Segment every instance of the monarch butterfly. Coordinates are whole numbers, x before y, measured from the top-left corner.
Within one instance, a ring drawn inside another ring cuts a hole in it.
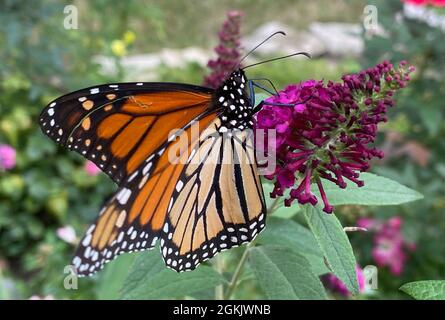
[[[90,226],[80,243],[72,263],[80,276],[91,275],[103,268],[104,264],[123,253],[153,248],[159,239],[162,256],[167,266],[179,272],[193,269],[219,252],[253,240],[265,226],[266,207],[257,167],[251,135],[246,132],[253,127],[253,117],[258,108],[254,108],[253,87],[259,85],[247,79],[244,69],[236,68],[217,90],[194,85],[171,83],[124,83],[95,86],[67,94],[53,101],[41,112],[40,125],[44,133],[59,144],[76,151],[99,166],[118,186],[118,190],[104,206],[95,222]],[[186,150],[176,154],[180,161],[171,163],[169,156],[182,138],[187,138]],[[233,158],[251,160],[236,163]],[[192,129],[194,124],[199,124],[197,131]],[[173,136],[169,134],[172,130],[176,132]]]

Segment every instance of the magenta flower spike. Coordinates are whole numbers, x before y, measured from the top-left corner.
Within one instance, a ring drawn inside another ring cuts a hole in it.
[[[214,50],[217,54],[217,58],[209,61],[207,65],[211,70],[211,74],[204,78],[204,85],[213,88],[217,88],[228,76],[234,69],[239,62],[241,56],[241,52],[240,48],[241,44],[240,40],[241,36],[240,29],[243,13],[239,11],[234,10],[228,12],[226,21],[223,24],[219,34],[219,43]]]

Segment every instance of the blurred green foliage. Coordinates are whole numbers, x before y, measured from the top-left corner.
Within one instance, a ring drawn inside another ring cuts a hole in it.
[[[104,176],[90,177],[84,172],[82,158],[59,148],[41,133],[37,123],[39,113],[50,100],[63,93],[93,83],[109,81],[108,77],[100,74],[91,58],[94,54],[107,52],[107,42],[96,38],[86,30],[71,32],[63,28],[63,2],[53,1],[2,1],[0,13],[0,40],[1,44],[0,59],[0,141],[12,145],[17,151],[17,165],[14,170],[0,173],[0,259],[17,279],[15,297],[27,297],[34,293],[43,294],[52,294],[57,297],[92,296],[82,291],[71,292],[63,289],[63,267],[69,262],[73,248],[56,237],[56,228],[70,223],[80,230],[93,218],[104,199],[115,188]],[[96,13],[106,4],[97,3]],[[84,200],[85,194],[92,195]]]

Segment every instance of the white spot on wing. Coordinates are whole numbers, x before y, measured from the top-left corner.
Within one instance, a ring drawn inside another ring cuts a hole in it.
[[[127,188],[125,188],[121,190],[117,196],[117,198],[118,202],[122,205],[124,205],[126,204],[128,200],[131,195],[131,190]]]
[[[87,234],[83,240],[82,243],[83,246],[88,246],[90,243],[92,236],[91,234]]]
[[[166,211],[170,212],[171,209],[173,204],[173,198],[171,198],[169,203],[168,210]]]
[[[79,267],[81,263],[81,259],[80,258],[76,256],[73,260],[73,263],[76,268],[80,268]]]
[[[179,180],[176,185],[176,189],[178,192],[182,189],[183,185],[183,182],[180,180]]]
[[[130,182],[137,176],[139,171],[134,172],[130,177],[129,176],[128,182]]]
[[[152,165],[152,162],[149,162],[144,168],[142,173],[144,174],[142,175],[146,175],[150,169]]]

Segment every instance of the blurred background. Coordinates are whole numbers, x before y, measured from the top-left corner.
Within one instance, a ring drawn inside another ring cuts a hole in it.
[[[445,278],[445,187],[445,144],[443,123],[445,94],[445,10],[443,1],[414,1],[386,0],[378,1],[332,0],[297,1],[292,0],[126,1],[52,1],[0,0],[0,176],[0,299],[91,299],[116,298],[111,279],[122,277],[113,263],[93,279],[83,279],[78,290],[64,290],[64,268],[71,260],[75,245],[99,210],[102,203],[117,187],[95,167],[78,155],[60,148],[42,134],[38,126],[38,115],[48,102],[65,93],[99,83],[133,81],[171,81],[201,84],[208,73],[207,62],[216,56],[212,48],[218,43],[218,31],[230,10],[242,12],[241,32],[243,48],[249,49],[274,31],[285,30],[289,36],[272,40],[251,56],[252,61],[303,50],[313,54],[313,60],[293,58],[259,66],[248,71],[250,77],[268,77],[280,88],[307,79],[340,80],[341,75],[358,71],[386,59],[392,62],[407,60],[417,68],[412,83],[397,97],[398,107],[391,110],[389,123],[382,127],[378,145],[386,154],[384,159],[375,162],[372,171],[400,182],[424,194],[426,198],[406,206],[388,207],[340,207],[336,213],[345,225],[365,225],[370,232],[349,234],[359,266],[376,265],[379,271],[378,289],[362,293],[357,299],[391,299],[408,298],[397,289],[408,281]],[[234,297],[248,299],[264,297],[257,287],[245,284]],[[332,292],[332,298],[348,299],[341,291]],[[130,263],[133,255],[126,255],[122,263]]]

